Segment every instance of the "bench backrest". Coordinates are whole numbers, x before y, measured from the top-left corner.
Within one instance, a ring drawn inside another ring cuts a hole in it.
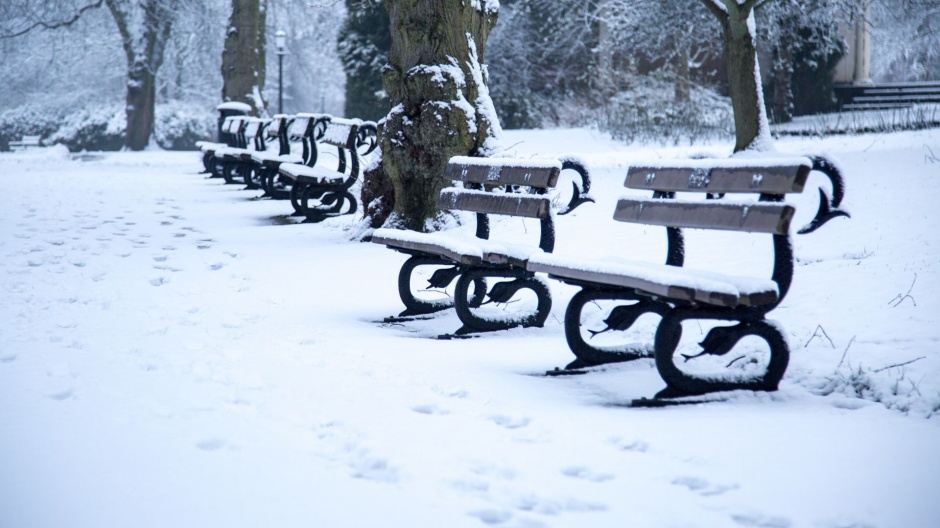
[[[784,194],[802,192],[813,164],[808,158],[783,158],[752,160],[681,160],[632,166],[628,171],[625,187],[654,191],[654,199],[620,198],[613,217],[620,221],[679,228],[715,229],[780,234],[788,234],[795,208],[778,202]],[[759,194],[762,201],[661,199],[674,196],[676,192],[718,194]]]
[[[290,153],[290,146],[287,134],[288,126],[290,122],[290,116],[283,114],[276,114],[271,120],[265,129],[265,135],[268,140],[277,140],[279,148],[279,155],[285,155]]]
[[[802,192],[814,163],[807,158],[792,157],[777,159],[726,159],[684,160],[636,164],[628,170],[625,186],[634,189],[653,190],[653,197],[648,199],[622,197],[617,204],[613,218],[619,221],[667,227],[667,265],[682,266],[684,262],[684,240],[682,228],[713,229],[773,234],[774,242],[774,267],[771,279],[777,283],[778,294],[774,299],[753,308],[767,312],[776,307],[786,294],[792,281],[794,257],[790,237],[790,226],[795,210],[792,206],[782,203],[785,194]],[[759,194],[758,201],[715,199],[675,199],[676,192],[706,194],[706,198],[714,198],[723,194]]]
[[[496,214],[534,218],[547,218],[550,214],[550,199],[543,194],[546,190],[555,186],[562,168],[562,162],[555,160],[522,160],[514,158],[479,158],[462,156],[451,158],[444,175],[449,179],[464,183],[464,188],[451,187],[443,190],[439,198],[439,207],[446,209],[467,211],[484,214]],[[497,186],[529,187],[539,194],[522,194],[514,192],[487,192]]]
[[[244,125],[243,134],[246,144],[246,149],[248,143],[251,142],[255,150],[264,150],[265,146],[264,136],[265,138],[264,130],[269,121],[261,118],[253,117],[248,117]]]
[[[326,127],[321,137],[317,140],[318,142],[349,150],[355,150],[358,129],[362,122],[357,119],[346,119],[333,117],[327,122]]]
[[[547,160],[526,160],[514,158],[486,158],[459,156],[450,159],[445,171],[445,176],[453,181],[462,183],[464,187],[449,187],[442,190],[437,201],[440,209],[475,212],[477,216],[476,236],[485,239],[489,237],[489,214],[495,214],[539,219],[541,227],[539,247],[548,253],[554,249],[554,215],[551,209],[551,198],[545,193],[556,185],[563,167],[576,170],[582,176],[585,193],[589,185],[587,171],[581,164],[571,161]]]
[[[302,155],[303,163],[312,167],[316,162],[317,157],[316,140],[322,135],[330,116],[321,114],[299,113],[289,119],[287,125],[286,138],[288,142],[301,142],[302,146]]]

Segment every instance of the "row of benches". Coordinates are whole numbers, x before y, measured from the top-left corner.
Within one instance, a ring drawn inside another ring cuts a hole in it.
[[[303,216],[308,222],[317,222],[329,217],[355,213],[359,203],[350,190],[360,177],[361,157],[370,154],[377,146],[375,124],[355,119],[344,119],[322,114],[301,113],[293,116],[277,115],[270,119],[241,116],[228,116],[221,127],[224,143],[204,142],[196,143],[202,152],[205,171],[230,183],[240,183],[251,189],[261,189],[268,198],[290,200],[294,215]],[[325,147],[336,148],[336,166],[328,168],[322,164],[318,165]]]
[[[613,214],[614,221],[666,228],[666,257],[664,263],[628,260],[617,256],[598,258],[554,254],[556,219],[593,200],[590,194],[591,180],[586,164],[575,159],[545,160],[455,157],[447,165],[445,177],[455,183],[440,192],[438,206],[445,211],[475,213],[476,227],[473,236],[459,234],[462,230],[427,233],[388,228],[374,230],[370,241],[408,255],[398,274],[398,292],[406,310],[387,321],[399,323],[453,307],[463,327],[443,338],[467,337],[473,333],[544,325],[553,305],[549,278],[580,288],[568,304],[564,320],[565,339],[576,358],[563,370],[549,371],[550,375],[580,373],[601,365],[651,357],[667,387],[652,400],[736,389],[776,390],[789,361],[789,347],[780,325],[765,318],[787,296],[795,269],[790,225],[796,209],[784,201],[787,194],[802,193],[813,170],[829,178],[832,198],[820,187],[817,215],[798,233],[811,233],[833,218],[849,215],[839,208],[844,195],[844,181],[836,164],[824,157],[775,157],[765,158],[700,159],[636,163],[628,169],[624,186],[633,192],[619,199]],[[356,212],[356,198],[348,191],[359,175],[360,157],[376,148],[375,124],[314,114],[302,114],[264,119],[231,116],[222,124],[229,144],[202,143],[205,169],[228,182],[240,182],[273,198],[290,199],[295,211],[311,221]],[[769,279],[685,268],[685,228],[768,234],[772,236],[774,265]],[[502,231],[493,239],[490,214],[539,221],[537,243],[522,243]],[[711,321],[698,346],[680,345],[686,321]],[[552,194],[563,171],[575,174],[571,199],[562,206]],[[640,326],[651,326],[653,335],[642,342],[594,341],[596,336],[610,332],[634,339]],[[337,148],[336,168],[316,165],[324,145]],[[427,290],[445,291],[452,286],[453,295],[428,299]],[[716,359],[742,348],[746,352],[732,361]]]
[[[459,236],[451,232],[423,233],[387,228],[375,230],[370,241],[409,255],[399,273],[398,290],[406,309],[394,322],[454,307],[463,327],[447,338],[484,331],[544,325],[552,306],[550,285],[538,273],[580,288],[567,307],[564,324],[567,342],[576,359],[564,369],[547,374],[583,373],[586,368],[652,356],[667,387],[657,395],[657,399],[735,389],[776,390],[788,364],[789,348],[780,326],[765,317],[785,298],[792,280],[795,262],[789,228],[795,208],[783,201],[786,194],[802,192],[811,171],[819,171],[831,180],[832,199],[820,188],[820,205],[815,217],[800,233],[812,232],[834,217],[849,215],[838,208],[844,195],[843,179],[835,164],[822,157],[797,157],[683,160],[638,163],[627,170],[626,188],[652,192],[652,197],[624,196],[618,201],[613,216],[616,221],[666,227],[667,250],[665,264],[626,260],[615,256],[596,259],[553,254],[555,213],[546,192],[555,186],[562,170],[571,169],[580,174],[581,186],[560,215],[590,200],[590,179],[585,166],[572,160],[534,161],[513,158],[451,158],[446,176],[458,185],[443,189],[438,202],[441,209],[476,213],[476,236]],[[771,234],[773,240],[774,266],[770,279],[722,274],[684,268],[684,229],[689,228]],[[538,219],[541,226],[538,245],[491,239],[490,214]],[[646,315],[660,318],[651,343],[595,346],[591,338],[608,330],[627,331]],[[752,336],[767,343],[762,359],[724,361],[714,370],[690,368],[690,358],[723,356]],[[678,354],[683,321],[722,321],[707,333],[696,354]],[[526,290],[535,298],[524,310],[485,312],[486,304],[510,304]],[[452,299],[420,300],[418,290],[445,288],[456,281]],[[592,329],[584,316],[586,307],[596,308],[603,301],[604,328]],[[432,268],[427,286],[415,284],[414,276],[420,267]],[[677,192],[693,197],[679,200]]]

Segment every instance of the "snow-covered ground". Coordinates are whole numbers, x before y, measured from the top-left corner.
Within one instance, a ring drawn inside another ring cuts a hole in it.
[[[940,272],[940,158],[940,130],[777,142],[782,152],[826,151],[838,157],[847,173],[849,219],[836,219],[817,233],[796,237],[797,266],[793,288],[773,317],[784,326],[794,352],[780,392],[740,395],[719,403],[639,410],[623,404],[663,387],[651,360],[618,365],[583,376],[543,377],[543,372],[572,360],[560,322],[573,288],[553,282],[554,310],[545,328],[506,331],[467,340],[443,341],[433,337],[459,328],[455,314],[391,325],[381,321],[401,310],[395,280],[404,256],[377,245],[351,241],[357,218],[345,217],[314,225],[284,222],[289,204],[252,199],[260,193],[203,178],[195,153],[110,153],[75,161],[56,148],[0,155],[0,527],[373,527],[546,526],[550,527],[940,527]],[[728,152],[728,146],[677,148],[623,147],[585,129],[507,132],[516,155],[574,153],[592,165],[596,201],[559,220],[556,253],[621,252],[625,256],[662,262],[662,232],[614,223],[610,218],[631,158]],[[718,261],[725,241],[690,241],[689,258]],[[815,212],[814,190],[799,198],[798,227]],[[769,253],[769,244],[755,246],[755,259]],[[519,225],[500,219],[497,228]]]

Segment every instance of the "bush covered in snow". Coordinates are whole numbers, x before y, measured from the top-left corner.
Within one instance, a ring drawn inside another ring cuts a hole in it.
[[[67,146],[70,151],[120,150],[124,145],[126,117],[123,105],[94,105],[76,109],[61,109],[29,105],[8,110],[0,113],[0,151],[9,150],[9,142],[19,139],[26,135],[40,135],[44,145],[61,144]],[[167,104],[157,105],[153,138],[157,145],[168,150],[193,150],[195,141],[211,138],[215,132],[217,115],[212,108],[190,103],[172,102]]]
[[[159,146],[168,150],[192,150],[196,141],[210,139],[214,136],[216,130],[218,115],[211,107],[195,104],[176,101],[156,106],[156,120],[154,134],[154,139]]]
[[[9,145],[10,141],[16,141],[27,135],[38,135],[45,139],[57,130],[61,119],[59,113],[33,105],[25,105],[20,107],[9,109],[0,113],[0,151],[10,150]]]
[[[722,97],[711,90],[698,86],[691,86],[689,102],[675,101],[675,84],[651,75],[638,78],[636,83],[629,89],[617,94],[595,112],[598,129],[610,134],[614,139],[630,142],[670,142],[677,145],[686,142],[690,144],[704,140],[730,138],[734,136],[734,123],[730,99]]]
[[[124,144],[124,133],[126,121],[123,107],[119,105],[103,105],[83,108],[75,112],[67,114],[61,122],[59,128],[43,141],[48,144],[62,144],[68,147],[70,151],[75,152],[85,150],[120,150]]]

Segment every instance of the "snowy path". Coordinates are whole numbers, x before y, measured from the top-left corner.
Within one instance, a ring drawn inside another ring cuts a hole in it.
[[[348,241],[352,219],[334,219],[323,225],[284,225],[276,220],[290,205],[250,199],[258,194],[197,176],[198,159],[191,153],[116,153],[88,162],[55,160],[53,154],[0,155],[0,473],[0,527],[483,526],[934,527],[940,525],[940,506],[932,498],[940,487],[940,368],[938,207],[940,164],[924,160],[922,144],[939,151],[940,131],[830,141],[822,146],[839,155],[850,174],[848,204],[854,219],[799,240],[796,282],[785,304],[773,314],[787,330],[795,353],[781,392],[708,405],[643,410],[620,405],[635,397],[652,395],[662,384],[649,360],[585,376],[547,379],[539,374],[570,359],[560,321],[571,290],[555,283],[555,310],[546,328],[507,331],[470,340],[442,341],[427,338],[459,327],[454,314],[400,326],[377,323],[402,309],[394,285],[403,256],[377,246]],[[534,143],[576,151],[595,166],[597,202],[560,221],[557,251],[586,252],[621,235],[609,217],[633,149],[591,145],[586,131],[514,132],[522,153]],[[658,260],[662,246],[649,234],[634,249]],[[864,375],[871,392],[858,399],[844,394],[861,385],[852,368]],[[786,142],[780,150],[818,149],[815,143]],[[889,300],[906,292],[917,273],[911,297],[895,306]],[[905,368],[876,369],[924,356]],[[814,335],[820,325],[833,343]]]

